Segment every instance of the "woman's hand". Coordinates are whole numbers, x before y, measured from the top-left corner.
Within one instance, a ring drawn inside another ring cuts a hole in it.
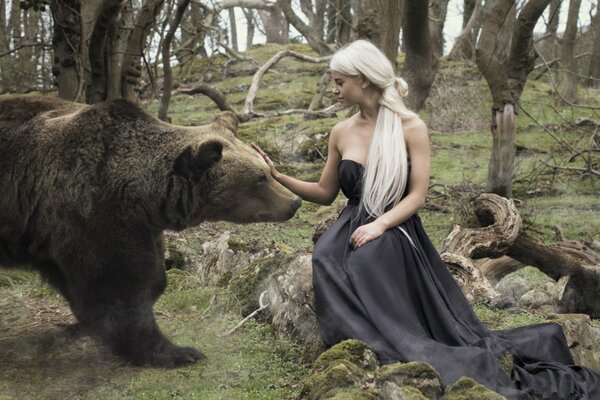
[[[377,238],[383,234],[386,230],[383,224],[376,220],[368,224],[358,227],[352,234],[350,238],[349,243],[355,249],[362,246],[367,243]]]
[[[254,143],[251,143],[251,147],[253,148],[261,155],[268,165],[270,169],[271,174],[275,180],[280,173],[277,170],[274,164],[267,154],[259,147]]]

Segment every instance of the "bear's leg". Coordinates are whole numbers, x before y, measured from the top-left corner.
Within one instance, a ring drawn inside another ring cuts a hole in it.
[[[153,311],[153,304],[166,286],[166,273],[160,257],[161,251],[155,238],[139,237],[129,232],[121,232],[113,239],[104,237],[103,240],[86,241],[89,245],[79,247],[80,253],[69,261],[70,266],[63,264],[73,309],[80,320],[91,332],[109,345],[119,354],[132,363],[139,366],[174,367],[195,362],[205,356],[194,348],[176,346],[162,334],[156,322]]]

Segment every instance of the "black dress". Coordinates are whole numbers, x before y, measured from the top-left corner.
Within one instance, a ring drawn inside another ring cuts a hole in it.
[[[328,347],[345,339],[354,338],[364,341],[375,351],[381,363],[404,361],[422,361],[430,364],[441,374],[443,386],[447,386],[462,376],[468,376],[511,399],[600,399],[600,373],[588,368],[575,365],[561,327],[555,323],[546,323],[499,331],[489,331],[477,317],[427,236],[417,215],[355,250],[347,243],[356,227],[373,221],[359,205],[363,165],[351,160],[341,160],[338,171],[341,189],[349,199],[348,205],[336,221],[316,242],[313,255],[313,279],[317,315],[322,339]],[[509,353],[514,360],[511,378],[503,371],[499,359]]]

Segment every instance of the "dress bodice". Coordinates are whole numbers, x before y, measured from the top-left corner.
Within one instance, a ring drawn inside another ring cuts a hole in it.
[[[362,174],[364,169],[363,165],[353,160],[347,159],[342,159],[338,167],[338,177],[341,190],[348,199],[353,202],[359,202],[362,190]]]
[[[359,162],[349,159],[342,159],[338,167],[338,178],[341,189],[345,196],[349,199],[349,203],[359,203],[362,191],[362,175],[365,167]],[[409,172],[406,187],[408,188],[411,164],[409,159],[408,161],[408,168]],[[406,195],[407,191],[403,194]]]

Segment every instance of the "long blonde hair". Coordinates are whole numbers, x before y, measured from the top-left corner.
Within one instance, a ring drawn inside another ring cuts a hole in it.
[[[408,94],[408,85],[403,79],[395,76],[393,66],[386,56],[373,44],[365,40],[357,40],[342,48],[334,54],[330,62],[330,69],[349,76],[363,76],[373,85],[381,91],[379,99],[379,109],[375,128],[369,149],[367,162],[363,176],[362,194],[361,201],[362,205],[369,214],[376,217],[381,216],[385,211],[386,207],[396,205],[400,200],[406,188],[408,177],[408,170],[407,151],[402,126],[402,117],[411,117],[417,115],[406,107],[402,99]]]

